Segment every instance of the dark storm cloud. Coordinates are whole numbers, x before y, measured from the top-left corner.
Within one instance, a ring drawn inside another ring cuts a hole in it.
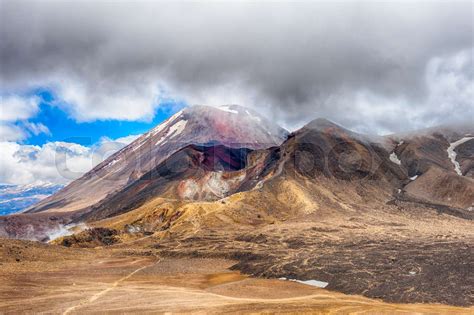
[[[298,126],[314,117],[326,117],[361,131],[374,132],[396,131],[449,121],[458,121],[474,113],[472,101],[472,63],[473,29],[471,2],[401,2],[395,3],[373,2],[299,2],[291,4],[264,2],[221,3],[217,2],[118,2],[1,1],[0,50],[3,92],[19,91],[28,87],[49,85],[70,104],[69,112],[79,120],[108,119],[140,119],[152,114],[154,99],[163,91],[194,103],[220,104],[237,102],[269,114],[288,127]],[[460,96],[446,98],[452,92]]]

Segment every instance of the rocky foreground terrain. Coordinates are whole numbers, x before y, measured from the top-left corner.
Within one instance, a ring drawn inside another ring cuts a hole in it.
[[[284,138],[285,131],[266,122],[261,118],[236,105],[222,109],[197,108],[176,115],[101,164],[84,176],[23,214],[0,218],[0,236],[38,240],[49,244],[3,239],[0,293],[0,312],[50,311],[56,313],[165,311],[178,312],[204,311],[214,313],[238,312],[349,313],[472,313],[474,302],[474,196],[472,127],[436,128],[409,134],[375,137],[355,133],[324,119],[315,120]],[[153,136],[153,149],[133,160],[132,153],[137,150]],[[119,182],[108,187],[108,167],[113,167],[121,177]],[[245,113],[245,126],[252,125],[253,133],[234,122]],[[165,157],[160,153],[165,142],[169,145]],[[210,123],[201,124],[196,111]]]
[[[52,314],[115,313],[186,313],[191,312],[219,314],[226,313],[283,313],[316,314],[411,314],[416,313],[443,314],[470,314],[474,309],[428,303],[414,304],[387,303],[379,299],[371,299],[356,295],[349,295],[290,281],[252,277],[232,269],[238,261],[238,254],[233,258],[171,257],[154,248],[139,249],[135,246],[115,245],[104,248],[88,249],[71,248],[26,241],[2,240],[0,247],[1,268],[0,273],[0,311],[5,314],[43,313]]]

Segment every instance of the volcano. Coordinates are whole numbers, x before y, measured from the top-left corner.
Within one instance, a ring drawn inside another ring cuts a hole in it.
[[[52,196],[40,202],[26,211],[26,213],[46,212],[72,212],[84,209],[98,202],[107,196],[139,178],[164,161],[178,150],[190,144],[202,145],[207,144],[222,144],[229,147],[258,149],[265,148],[281,144],[286,137],[288,132],[250,109],[235,105],[217,107],[201,106],[192,106],[180,111],[105,160],[83,176],[70,184]]]

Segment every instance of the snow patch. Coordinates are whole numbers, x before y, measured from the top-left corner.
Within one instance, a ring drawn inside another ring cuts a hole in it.
[[[149,134],[153,136],[157,134],[166,128],[168,125],[179,117],[180,117],[183,112],[183,110],[182,110],[178,112],[159,125],[152,129],[149,133]]]
[[[457,154],[455,151],[456,147],[470,140],[474,139],[474,137],[465,137],[455,142],[451,143],[447,150],[448,156],[454,166],[455,171],[458,175],[462,176],[460,165],[456,160]]]
[[[400,160],[396,154],[397,153],[393,152],[389,155],[391,156],[389,157],[392,162],[398,165],[401,165],[401,161]]]
[[[179,120],[179,121],[172,125],[169,129],[165,135],[164,135],[157,141],[155,145],[158,145],[166,143],[166,141],[173,138],[182,133],[182,132],[185,128],[187,123],[187,120]]]
[[[145,139],[147,139],[150,135],[151,134],[146,134],[144,137],[144,138],[138,145],[133,147],[132,150],[132,151],[136,151],[137,150],[141,147],[142,147],[145,142],[146,142]]]
[[[326,282],[317,280],[305,280],[289,279],[282,277],[284,278],[279,278],[280,280],[291,281],[300,283],[321,288],[325,288],[330,283]]]
[[[228,112],[235,114],[238,114],[238,111],[230,109],[230,106],[221,106],[217,108],[223,111]]]
[[[390,157],[390,160],[394,163],[398,165],[401,165],[401,160],[400,160],[395,152],[395,151],[391,153],[389,159]],[[402,141],[399,142],[396,147],[398,147],[404,143],[403,139]]]
[[[105,167],[107,168],[112,166],[118,162],[118,159],[115,159],[113,160],[106,165]]]
[[[164,144],[168,141],[164,141],[166,140],[166,135],[164,136],[157,141],[155,145],[159,145]]]
[[[254,116],[247,110],[245,110],[245,111],[250,118],[258,122],[261,122],[261,118],[257,117],[258,116]]]
[[[170,139],[173,138],[182,133],[182,132],[185,128],[187,123],[187,120],[180,120],[172,126],[170,128],[169,132],[171,132],[170,137]]]

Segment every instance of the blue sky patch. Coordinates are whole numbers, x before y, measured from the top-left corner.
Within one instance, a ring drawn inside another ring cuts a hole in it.
[[[32,94],[41,98],[39,113],[34,117],[29,119],[28,122],[37,124],[40,123],[46,126],[49,130],[50,134],[45,133],[33,134],[22,142],[23,144],[42,145],[48,142],[57,141],[71,142],[86,146],[90,146],[97,142],[103,137],[114,139],[127,136],[140,134],[145,132],[157,125],[179,110],[186,106],[186,102],[168,99],[161,102],[155,111],[154,118],[150,121],[131,121],[109,120],[98,120],[90,122],[77,122],[64,111],[62,106],[58,106],[59,100],[55,99],[54,94],[47,90],[36,90]]]

